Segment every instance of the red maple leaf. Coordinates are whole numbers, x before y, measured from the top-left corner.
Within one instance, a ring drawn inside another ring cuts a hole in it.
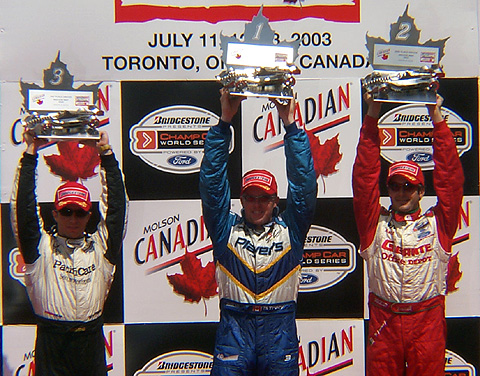
[[[343,154],[339,153],[340,147],[338,140],[338,134],[334,137],[326,141],[323,145],[319,138],[314,135],[313,132],[307,132],[309,138],[314,164],[314,166],[317,178],[321,175],[324,185],[324,194],[326,189],[323,177],[330,175],[338,171],[335,166],[341,161]]]
[[[44,156],[45,162],[50,168],[52,174],[60,176],[63,181],[76,181],[79,179],[86,179],[96,175],[95,168],[99,165],[100,161],[96,148],[92,146],[78,143],[78,141],[65,141],[57,143],[57,147],[61,155],[54,155]]]
[[[215,265],[213,261],[207,263],[205,267],[202,266],[201,260],[196,257],[193,253],[186,252],[184,257],[180,264],[183,274],[166,275],[175,292],[184,296],[184,301],[194,302],[198,303],[203,298],[209,298],[217,295],[217,284],[215,278]]]
[[[458,257],[458,253],[454,254],[449,260],[447,276],[447,294],[453,292],[457,290],[456,284],[461,278],[463,274],[464,273],[460,271],[460,263]]]

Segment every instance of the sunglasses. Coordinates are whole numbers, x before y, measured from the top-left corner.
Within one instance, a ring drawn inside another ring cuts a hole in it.
[[[79,218],[83,218],[87,216],[89,213],[90,212],[79,209],[62,208],[63,209],[58,210],[58,211],[62,216],[67,217],[74,215]]]
[[[394,192],[399,192],[402,188],[404,192],[412,193],[417,190],[418,190],[419,186],[419,185],[406,182],[402,184],[393,182],[388,184],[388,189]]]
[[[274,195],[264,195],[258,196],[246,195],[241,196],[248,202],[252,203],[253,202],[258,202],[262,204],[264,204],[275,200],[276,196]]]

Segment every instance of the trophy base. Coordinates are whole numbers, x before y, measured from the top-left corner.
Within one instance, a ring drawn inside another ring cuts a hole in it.
[[[288,99],[293,99],[294,97],[293,90],[289,90],[271,91],[270,92],[264,91],[251,91],[247,89],[248,90],[240,91],[229,91],[230,95],[237,96],[254,97],[265,98]]]
[[[38,125],[32,129],[32,133],[34,134],[36,138],[50,140],[48,141],[53,141],[96,140],[98,141],[100,138],[100,134],[96,127],[92,127],[84,124],[73,126],[71,124],[67,126],[63,125],[48,126]]]
[[[90,140],[99,141],[101,136],[97,135],[77,134],[75,135],[68,136],[62,135],[38,135],[37,138],[39,139],[43,139],[47,140],[51,142],[70,141],[85,141]]]
[[[377,102],[409,103],[416,104],[436,104],[436,91],[428,90],[409,90],[407,91],[402,91],[398,92],[392,91],[379,91],[372,94],[373,100]]]

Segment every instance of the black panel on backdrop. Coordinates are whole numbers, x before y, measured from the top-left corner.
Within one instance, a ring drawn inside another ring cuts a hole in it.
[[[440,86],[439,93],[444,99],[444,105],[456,113],[464,120],[470,124],[472,128],[472,148],[462,156],[461,160],[465,176],[464,195],[479,195],[479,146],[478,129],[479,119],[478,115],[479,111],[478,102],[478,82],[477,78],[467,78],[463,79],[457,78],[455,79],[445,79],[440,81]]]
[[[12,278],[9,273],[10,263],[9,257],[11,250],[17,247],[11,227],[10,222],[10,211],[9,204],[1,204],[2,238],[2,286],[3,292],[2,296],[3,300],[3,324],[31,324],[35,323],[35,319],[31,305],[28,299],[25,287],[18,281]]]
[[[217,81],[128,81],[122,83],[122,123],[123,145],[123,171],[125,175],[127,191],[131,200],[180,199],[199,199],[198,180],[198,172],[186,174],[176,174],[162,171],[150,166],[130,151],[130,128],[138,123],[146,116],[157,110],[170,106],[187,105],[209,110],[220,117],[220,97],[219,90],[221,86]],[[238,115],[234,118],[233,123],[235,127],[235,148],[229,159],[229,173],[232,184],[232,197],[238,197],[241,177],[241,153],[240,110]]]
[[[4,349],[3,344],[3,327],[0,327],[0,348]],[[4,356],[3,356],[1,357],[0,358],[0,369],[4,370],[3,365],[3,360]]]
[[[297,310],[297,318],[363,318],[363,261],[359,256],[357,251],[359,240],[353,213],[353,203],[352,199],[326,199],[318,198],[317,203],[315,217],[313,224],[327,228],[337,233],[347,241],[355,245],[355,251],[356,265],[355,270],[347,275],[343,280],[332,286],[316,292],[303,292],[299,293]]]
[[[17,247],[11,227],[10,222],[10,211],[9,204],[1,204],[2,216],[2,255],[3,319],[4,324],[35,324],[35,319],[30,302],[27,295],[25,287],[18,281],[11,277],[9,271],[10,264],[9,255],[11,250]],[[123,267],[121,259],[117,266],[114,280],[104,308],[104,321],[107,323],[123,323]],[[53,203],[42,203],[40,206],[41,213],[46,228],[50,228],[54,223],[52,213],[53,207]],[[87,232],[94,232],[99,219],[98,210],[98,203],[94,201],[92,211],[92,216],[87,226]]]
[[[218,325],[217,323],[176,323],[174,324],[145,324],[141,325],[133,324],[129,324],[125,325],[125,349],[126,375],[132,375],[150,361],[160,355],[173,351],[191,350],[203,352],[209,354],[213,354],[216,330]]]
[[[465,174],[464,195],[479,195],[479,176],[478,172],[479,168],[478,131],[478,87],[477,78],[455,78],[449,79],[440,79],[440,88],[438,92],[444,99],[443,105],[454,112],[471,125],[472,129],[472,142],[471,149],[462,155],[461,160]],[[385,184],[389,163],[382,158],[381,161],[382,169],[380,179],[380,188],[382,196],[388,196],[387,190]],[[433,188],[433,175],[432,171],[424,171],[426,186],[426,196],[436,195]],[[382,107],[382,111],[381,115],[402,104],[383,103]],[[363,102],[363,112],[366,113],[366,107]]]
[[[480,318],[447,318],[447,349],[462,357],[466,362],[473,365],[478,371],[480,368]]]

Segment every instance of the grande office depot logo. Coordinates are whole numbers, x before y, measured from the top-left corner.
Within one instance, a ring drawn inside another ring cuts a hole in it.
[[[354,245],[346,240],[339,234],[330,229],[312,224],[305,241],[302,268],[302,278],[300,286],[300,292],[305,292],[320,291],[336,284],[343,280],[347,275],[355,270],[356,260],[356,249]]]
[[[130,129],[130,149],[133,154],[139,157],[147,164],[161,171],[178,174],[187,174],[194,173],[199,171],[203,153],[205,138],[210,127],[217,124],[219,119],[217,115],[205,109],[186,105],[176,105],[159,109],[147,115],[137,124]],[[233,142],[229,148],[233,149]]]
[[[195,351],[184,350],[182,351],[174,351],[163,354],[151,360],[140,370],[135,373],[134,376],[146,376],[185,375],[190,375],[205,376],[209,375],[213,365],[213,357],[206,353]]]
[[[397,107],[386,113],[379,121],[379,126],[381,153],[382,157],[391,163],[401,160],[410,160],[416,162],[425,170],[432,170],[434,166],[433,159],[433,126],[424,104],[409,104]],[[442,114],[446,120],[451,130],[460,156],[472,148],[472,126],[457,114],[447,108],[442,107]]]

